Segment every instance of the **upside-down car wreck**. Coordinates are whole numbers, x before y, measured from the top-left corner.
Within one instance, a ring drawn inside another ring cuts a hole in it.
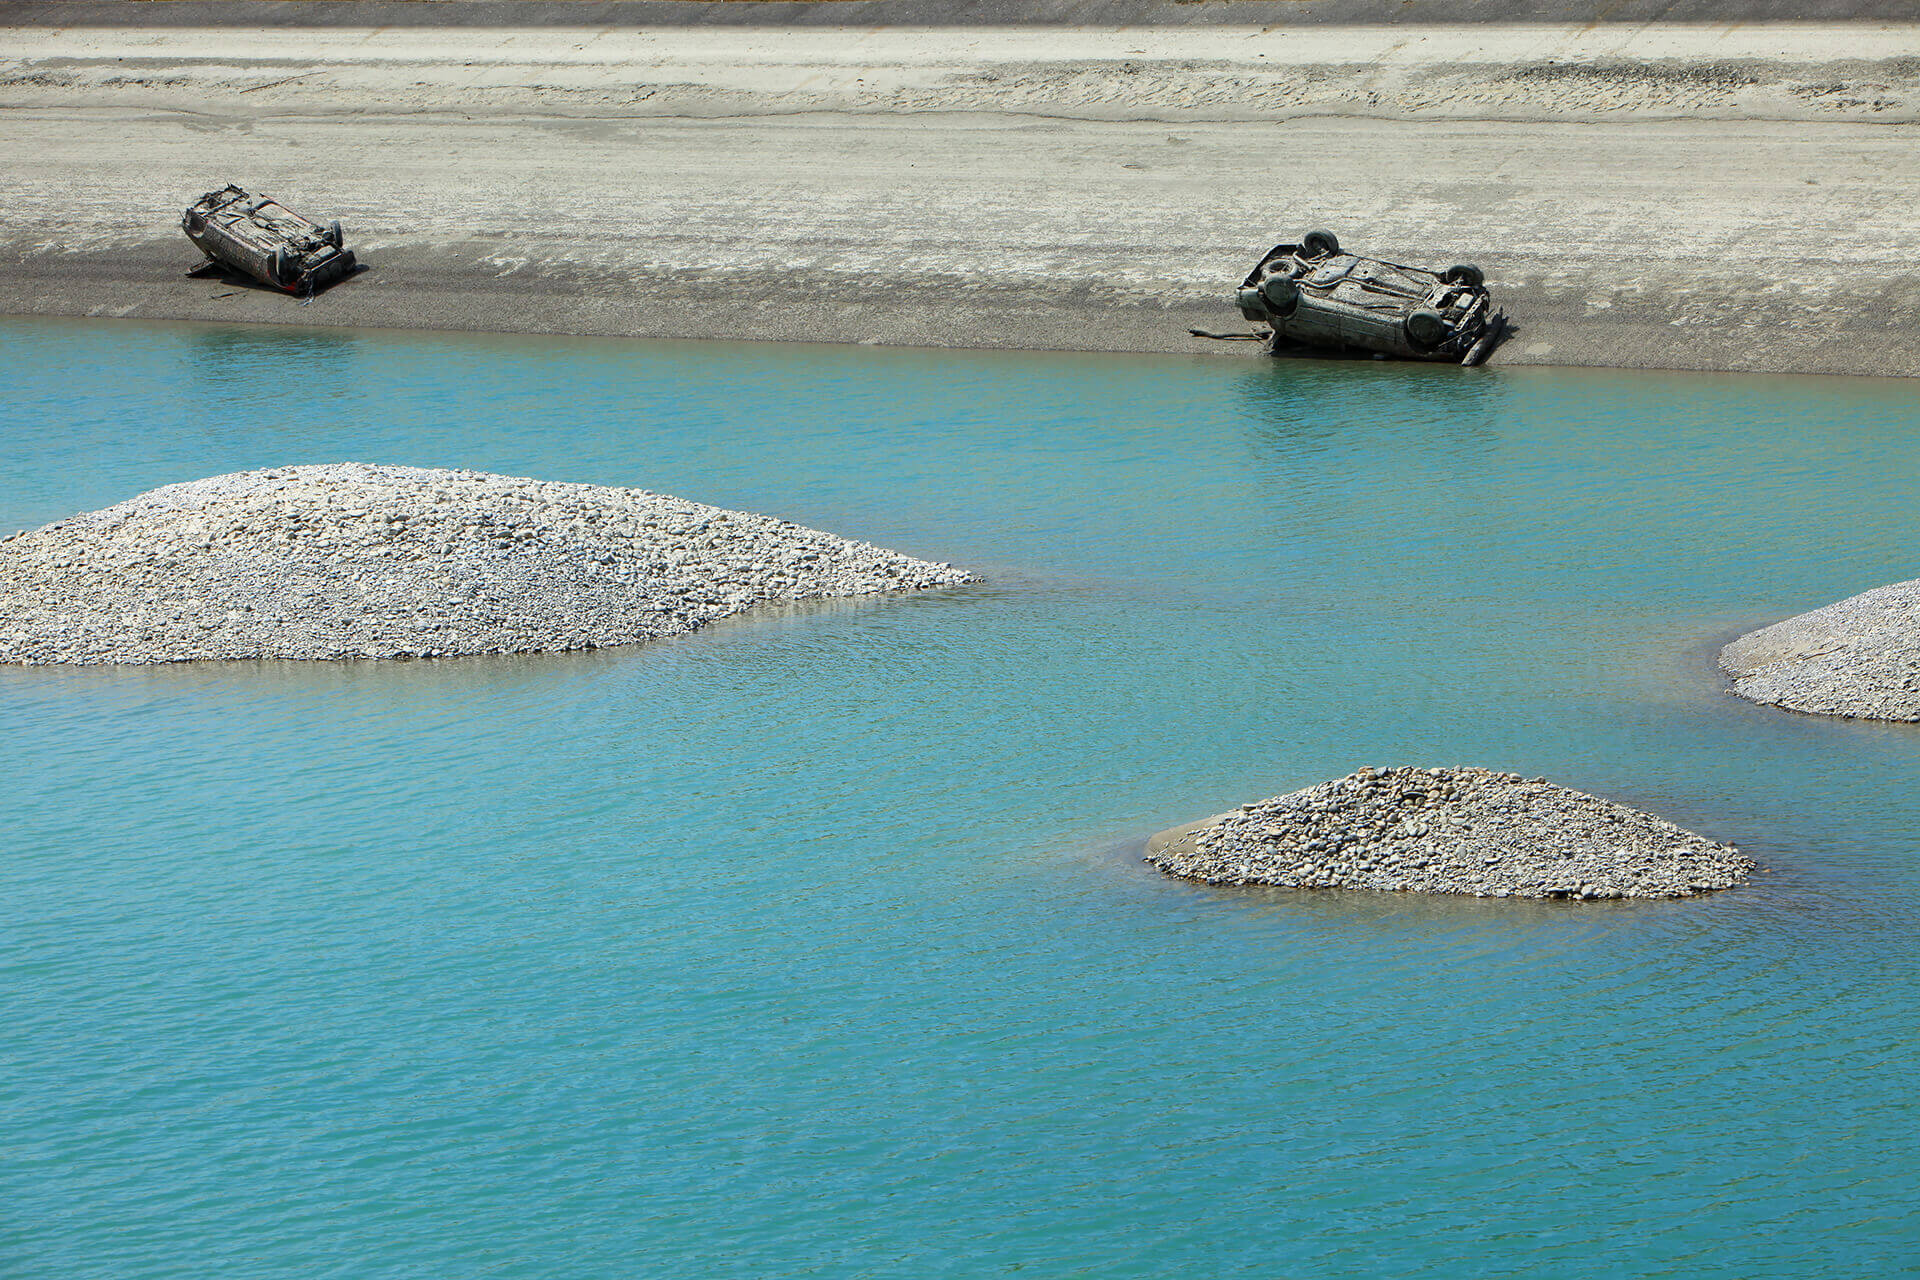
[[[1276,350],[1296,345],[1329,348],[1356,348],[1409,359],[1478,364],[1499,338],[1503,322],[1493,312],[1480,268],[1462,264],[1437,272],[1343,253],[1332,233],[1315,230],[1297,244],[1280,244],[1268,252],[1244,280],[1235,297],[1245,318],[1271,326],[1270,346]]]
[[[356,270],[355,254],[344,248],[342,228],[337,220],[324,228],[267,197],[256,197],[232,184],[199,198],[183,215],[182,229],[210,260],[287,293],[310,295]]]

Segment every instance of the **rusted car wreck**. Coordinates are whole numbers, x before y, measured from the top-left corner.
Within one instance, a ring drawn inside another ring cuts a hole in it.
[[[1441,272],[1389,263],[1343,252],[1333,233],[1314,230],[1298,244],[1280,244],[1268,252],[1242,282],[1235,299],[1247,320],[1271,326],[1270,349],[1279,350],[1294,346],[1359,349],[1414,360],[1478,364],[1498,340],[1503,322],[1493,312],[1479,267],[1457,264]]]
[[[231,183],[223,189],[206,194],[186,210],[181,228],[211,262],[249,276],[267,286],[294,294],[311,295],[356,270],[356,256],[344,247],[342,228],[336,220],[324,228],[267,197],[257,197]]]

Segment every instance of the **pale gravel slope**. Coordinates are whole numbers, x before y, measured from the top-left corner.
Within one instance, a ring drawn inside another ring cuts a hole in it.
[[[1880,587],[1746,634],[1723,648],[1718,663],[1731,678],[1732,691],[1751,701],[1806,713],[1905,722],[1920,721],[1920,579]]]
[[[8,105],[9,162],[0,172],[0,310],[33,313],[970,346],[1246,353],[1188,337],[1187,326],[1237,327],[1229,288],[1269,243],[1321,224],[1362,251],[1407,261],[1478,260],[1519,328],[1498,362],[1904,374],[1920,372],[1920,27],[1850,26],[1091,31],[1071,28],[941,31],[12,31],[0,43],[0,104]],[[242,286],[180,279],[195,256],[175,227],[185,201],[230,177],[345,222],[372,270],[307,306]]]
[[[1405,119],[1546,120],[1712,119],[1895,123],[1920,121],[1920,25],[1896,23],[1602,26],[1547,23],[1521,26],[1139,29],[996,27],[941,29],[544,28],[317,30],[205,28],[12,30],[0,42],[0,105],[203,111],[224,99],[252,115],[325,115],[346,102],[371,103],[380,113],[613,118],[726,117],[759,115],[976,113],[1107,120],[1264,122],[1311,115]]]
[[[0,663],[146,663],[218,659],[419,657],[600,648],[677,635],[758,604],[927,588],[971,581],[968,573],[789,523],[633,489],[545,482],[466,471],[336,464],[243,472],[175,485],[0,541]]]
[[[1363,770],[1341,779],[1242,807],[1230,813],[1156,836],[1149,843],[1147,861],[1169,874],[1210,884],[1353,889],[1501,897],[1606,899],[1679,897],[1734,886],[1747,878],[1755,864],[1732,846],[1715,843],[1654,816],[1538,779],[1474,768]]]

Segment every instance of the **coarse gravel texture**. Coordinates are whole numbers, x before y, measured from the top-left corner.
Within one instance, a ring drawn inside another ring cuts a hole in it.
[[[1806,713],[1903,722],[1920,722],[1920,579],[1880,587],[1746,634],[1722,648],[1718,664],[1731,678],[1732,692],[1754,702]]]
[[[264,658],[291,659],[408,658],[589,649],[672,637],[760,604],[957,585],[974,579],[967,572],[760,515],[731,511],[637,489],[539,481],[464,471],[333,463],[248,471],[174,485],[0,541],[0,662],[106,664]]]
[[[1648,814],[1534,778],[1476,768],[1365,768],[1347,777],[1246,806],[1198,824],[1163,833],[1149,842],[1147,861],[1173,876],[1219,885],[1357,889],[1516,898],[1606,899],[1679,897],[1725,888],[1744,882],[1756,864],[1732,846],[1719,844]]]

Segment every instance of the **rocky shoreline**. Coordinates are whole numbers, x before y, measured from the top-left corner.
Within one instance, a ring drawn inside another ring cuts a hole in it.
[[[1713,842],[1659,818],[1535,778],[1474,768],[1365,768],[1344,778],[1251,804],[1203,822],[1161,833],[1149,842],[1146,861],[1172,876],[1217,885],[1356,889],[1515,898],[1609,899],[1682,897],[1730,887],[1746,880],[1755,863],[1732,846]]]
[[[1721,649],[1718,666],[1730,677],[1732,692],[1749,701],[1804,713],[1901,722],[1920,722],[1920,582],[1920,578],[1883,586],[1748,633]]]
[[[250,658],[323,659],[424,657],[573,650],[630,644],[677,635],[760,604],[940,587],[970,582],[972,574],[772,518],[699,504],[643,490],[539,481],[467,471],[332,463],[241,472],[174,485],[0,541],[0,662],[126,664]]]

